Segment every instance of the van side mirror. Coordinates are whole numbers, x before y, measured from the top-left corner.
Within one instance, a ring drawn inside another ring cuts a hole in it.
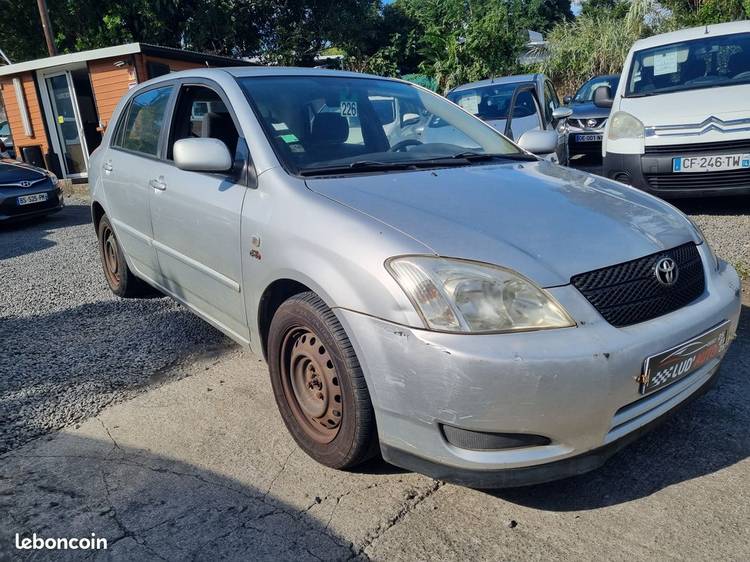
[[[233,166],[232,158],[225,143],[218,139],[212,138],[185,138],[175,142],[173,148],[173,155],[176,166],[180,169],[188,171],[211,172],[228,172]]]
[[[604,108],[611,108],[613,105],[613,100],[611,91],[610,87],[606,86],[600,86],[595,90],[593,98],[594,103],[597,107]]]

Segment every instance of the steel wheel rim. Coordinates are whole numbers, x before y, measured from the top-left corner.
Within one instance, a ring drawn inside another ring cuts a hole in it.
[[[110,228],[105,228],[102,234],[102,246],[103,258],[105,272],[110,282],[114,286],[118,286],[120,282],[119,269],[119,263],[117,253],[117,242],[113,232]]]
[[[298,424],[305,434],[318,443],[329,443],[338,435],[343,417],[343,401],[341,388],[330,353],[317,335],[307,327],[301,326],[289,330],[285,336],[282,345],[281,369],[283,390],[287,402]]]

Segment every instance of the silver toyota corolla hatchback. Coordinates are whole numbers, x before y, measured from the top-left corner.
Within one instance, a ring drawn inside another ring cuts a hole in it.
[[[428,91],[402,81],[352,73],[284,68],[202,69],[167,75],[134,88],[119,104],[90,166],[92,209],[106,279],[115,295],[132,297],[154,288],[171,296],[229,336],[267,359],[275,397],[283,420],[299,446],[317,461],[335,468],[353,467],[380,451],[388,462],[442,479],[479,487],[504,487],[545,481],[590,471],[670,411],[708,387],[737,328],[741,286],[734,268],[716,258],[695,225],[672,206],[627,186],[537,159],[461,108]],[[420,135],[423,123],[438,121],[444,130],[438,143]]]

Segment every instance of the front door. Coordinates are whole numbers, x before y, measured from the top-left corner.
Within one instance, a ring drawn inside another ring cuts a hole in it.
[[[206,137],[219,139],[226,144],[231,154],[243,154],[237,150],[240,141],[237,125],[229,110],[228,105],[215,89],[202,85],[187,85],[182,87],[176,103],[164,160],[150,177],[151,191],[150,202],[154,244],[165,288],[241,341],[250,341],[242,291],[241,243],[240,232],[242,206],[247,189],[242,182],[240,174],[228,173],[207,173],[181,170],[174,165],[171,148],[177,140],[193,137]]]
[[[58,142],[57,152],[60,154],[63,171],[66,177],[81,177],[87,174],[88,152],[83,132],[83,125],[79,114],[77,101],[70,72],[66,71],[58,74],[46,76],[45,80]]]

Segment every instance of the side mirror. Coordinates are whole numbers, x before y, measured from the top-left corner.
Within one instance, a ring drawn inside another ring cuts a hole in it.
[[[593,98],[594,103],[597,107],[604,108],[611,108],[613,104],[613,100],[611,90],[608,86],[600,86],[595,90]]]
[[[173,148],[173,155],[176,166],[180,169],[188,171],[213,172],[228,172],[233,166],[232,158],[225,143],[215,138],[186,138],[175,142]]]
[[[552,117],[557,121],[561,120],[566,119],[572,115],[573,111],[570,107],[558,107],[553,110]]]
[[[569,95],[565,95],[563,99],[563,103],[566,105],[570,104],[573,98]]]
[[[542,130],[534,130],[523,133],[518,143],[521,147],[530,152],[537,155],[545,155],[556,151],[558,144],[558,134],[556,131]]]
[[[415,113],[407,113],[402,116],[402,120],[401,127],[408,126],[418,123],[420,119],[419,115]]]

